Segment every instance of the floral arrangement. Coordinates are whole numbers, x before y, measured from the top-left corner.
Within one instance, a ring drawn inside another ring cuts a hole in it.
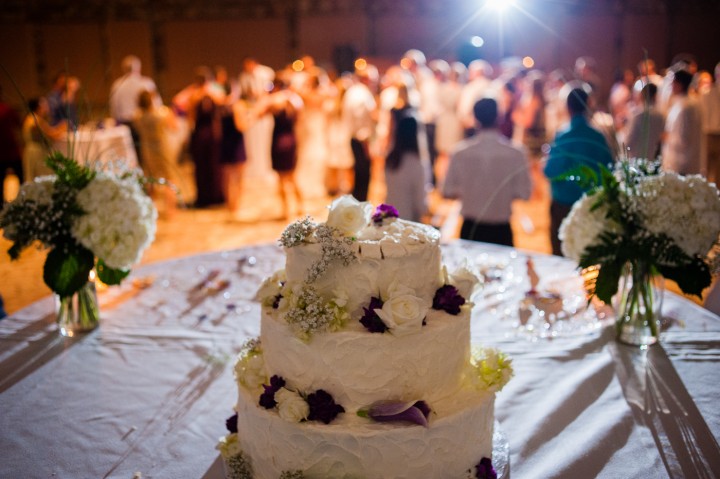
[[[92,169],[55,152],[46,161],[56,175],[40,177],[23,185],[15,201],[6,205],[0,214],[0,225],[6,238],[14,243],[8,252],[12,259],[17,259],[23,250],[36,242],[50,250],[45,261],[43,278],[46,284],[61,297],[68,297],[80,290],[87,282],[90,271],[95,268],[100,280],[107,284],[119,284],[129,273],[131,267],[140,260],[143,252],[154,239],[157,214],[151,199],[142,190],[143,179],[138,172],[127,171],[117,175]]]
[[[270,378],[269,384],[263,384],[264,392],[260,395],[259,405],[267,409],[277,409],[279,416],[286,420],[295,422],[308,421],[318,421],[328,425],[340,414],[346,412],[343,407],[335,403],[333,397],[324,390],[318,390],[312,393],[305,395],[286,387],[286,381],[281,377],[275,375]]]
[[[510,380],[514,374],[512,363],[512,359],[500,351],[494,348],[481,348],[473,351],[467,376],[470,384],[478,390],[492,392],[499,392]]]
[[[392,284],[384,295],[372,296],[367,306],[363,306],[363,314],[359,321],[370,333],[383,333],[387,331],[397,336],[407,335],[419,331],[424,326],[427,313],[430,308],[454,315],[459,315],[464,305],[471,305],[468,299],[473,295],[480,282],[478,275],[467,266],[462,266],[450,275],[444,267],[443,273],[445,284],[437,290],[430,305],[422,298],[418,297],[412,289],[404,285]]]
[[[668,172],[660,172],[659,163],[645,160],[622,160],[617,163],[613,172],[603,168],[599,177],[588,169],[572,174],[592,190],[574,205],[569,215],[562,223],[559,234],[562,241],[563,254],[578,261],[580,267],[599,266],[597,279],[591,283],[589,292],[608,304],[618,289],[618,284],[626,264],[633,264],[639,275],[661,275],[676,282],[684,293],[700,297],[704,288],[711,284],[710,261],[708,254],[717,243],[720,232],[720,197],[717,188],[699,175],[683,176]]]

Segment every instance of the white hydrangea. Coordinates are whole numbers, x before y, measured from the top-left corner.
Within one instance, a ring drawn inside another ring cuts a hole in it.
[[[600,234],[613,226],[606,217],[607,211],[605,204],[591,212],[591,208],[596,200],[594,195],[589,196],[585,195],[574,204],[569,214],[563,221],[559,230],[559,238],[562,242],[562,249],[563,255],[578,262],[586,248],[596,243]]]
[[[652,176],[641,179],[638,185],[638,195],[632,205],[641,214],[645,228],[652,233],[668,235],[685,253],[691,256],[698,255],[705,257],[712,246],[718,239],[720,228],[720,198],[717,187],[699,175],[683,176],[668,172],[657,176]]]
[[[54,191],[54,184],[57,176],[51,175],[36,177],[33,181],[27,182],[22,185],[18,193],[18,196],[21,201],[33,201],[38,204],[49,205],[52,203],[52,195]]]
[[[103,173],[99,173],[77,196],[77,202],[86,214],[79,217],[72,226],[71,232],[76,239],[110,267],[117,269],[128,269],[140,260],[142,253],[153,242],[156,226],[157,212],[150,198],[142,190],[135,178],[120,179]]]

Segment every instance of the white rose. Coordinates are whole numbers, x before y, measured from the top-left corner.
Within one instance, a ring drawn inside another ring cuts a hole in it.
[[[407,293],[392,297],[384,302],[382,309],[375,309],[375,311],[384,323],[395,336],[402,336],[418,332],[422,327],[422,323],[427,313],[428,309],[427,302],[421,298]]]
[[[275,399],[280,417],[288,421],[297,422],[307,418],[309,414],[309,406],[305,400],[296,392],[283,388],[282,388],[275,393]]]
[[[227,460],[238,455],[242,453],[236,433],[231,433],[221,438],[215,448],[220,452],[222,457]]]
[[[345,236],[355,236],[361,229],[369,224],[373,209],[371,204],[367,202],[360,202],[350,195],[345,195],[331,202],[327,225],[336,228]]]
[[[274,302],[275,298],[281,292],[281,283],[286,281],[285,269],[282,269],[277,271],[272,275],[263,281],[255,296],[255,300],[260,302],[265,305],[269,306]]]
[[[262,354],[250,354],[243,358],[236,364],[235,371],[238,379],[240,383],[251,389],[259,388],[263,384],[267,382],[267,376],[265,368],[264,358]]]
[[[473,294],[477,288],[480,282],[479,276],[473,271],[469,264],[457,268],[454,272],[449,275],[449,283],[457,289],[459,293],[466,301],[470,301]]]

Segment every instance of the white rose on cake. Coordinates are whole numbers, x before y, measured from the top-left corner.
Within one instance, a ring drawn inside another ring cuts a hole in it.
[[[242,453],[242,450],[239,443],[236,432],[225,436],[221,438],[216,446],[216,448],[220,453],[223,459],[227,460],[236,456]]]
[[[262,354],[251,354],[241,357],[236,364],[235,369],[236,376],[240,382],[249,388],[258,388],[263,384],[267,382],[267,375],[265,369],[264,359]]]
[[[299,422],[307,418],[309,414],[309,405],[298,393],[283,387],[275,393],[275,399],[280,417],[291,422]]]
[[[397,336],[402,336],[414,333],[420,331],[423,321],[427,314],[429,307],[428,302],[424,299],[416,296],[414,291],[407,287],[400,285],[393,285],[389,290],[388,299],[384,301],[382,309],[375,309],[375,312],[389,329],[391,333]]]
[[[272,275],[264,280],[257,292],[254,299],[266,306],[271,306],[281,292],[282,285],[287,281],[285,270],[282,269],[277,271]]]
[[[466,261],[465,265],[459,267],[454,271],[448,275],[446,283],[455,287],[460,295],[467,301],[470,301],[472,296],[477,289],[480,283],[479,276]]]
[[[331,203],[327,223],[327,225],[337,229],[345,236],[356,236],[360,230],[369,224],[373,209],[369,202],[360,202],[350,195],[345,195],[338,198]]]

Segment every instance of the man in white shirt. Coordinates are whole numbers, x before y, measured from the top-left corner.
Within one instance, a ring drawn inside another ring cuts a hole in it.
[[[643,106],[633,113],[628,121],[626,137],[624,143],[630,158],[644,158],[652,160],[656,159],[660,152],[665,125],[665,117],[656,109],[656,99],[658,88],[654,83],[647,83],[637,95],[637,103]]]
[[[163,103],[157,93],[156,85],[152,79],[141,75],[141,62],[139,58],[133,55],[129,55],[123,59],[122,64],[123,75],[119,78],[115,80],[111,87],[110,94],[110,114],[118,123],[125,124],[130,124],[133,120],[138,107],[138,100],[139,94],[143,91],[148,91],[154,95],[158,107]]]
[[[356,71],[355,83],[347,89],[343,97],[342,110],[342,119],[351,136],[351,147],[354,159],[354,183],[352,195],[359,201],[366,201],[369,187],[371,164],[369,144],[374,131],[377,105],[374,95],[370,89],[370,85],[375,85],[378,78],[377,68],[368,64],[364,69]]]
[[[666,136],[662,154],[663,170],[672,171],[682,175],[699,174],[701,169],[701,156],[702,124],[700,109],[696,101],[688,96],[688,92],[694,75],[685,70],[679,70],[674,73],[672,85],[673,97],[672,105],[667,115],[665,128]]]
[[[460,199],[462,203],[461,213],[464,218],[460,238],[499,244],[513,246],[513,236],[510,224],[511,208],[513,200],[518,199],[528,200],[531,192],[531,183],[526,152],[508,141],[497,129],[497,103],[494,99],[485,98],[476,103],[473,110],[479,129],[476,135],[460,143],[451,155],[450,163],[443,189],[444,198]]]
[[[703,133],[704,137],[703,152],[704,167],[708,180],[715,182],[717,184],[720,180],[720,62],[715,66],[715,81],[710,90],[702,94],[700,98],[700,105],[702,116]]]
[[[141,60],[132,54],[124,58],[121,65],[123,73],[121,77],[115,80],[111,86],[109,104],[111,117],[119,124],[129,126],[139,163],[142,164],[142,160],[139,135],[133,125],[134,118],[138,109],[138,99],[141,92],[147,91],[153,94],[153,100],[156,107],[162,106],[162,101],[157,91],[156,85],[152,79],[141,75]]]

